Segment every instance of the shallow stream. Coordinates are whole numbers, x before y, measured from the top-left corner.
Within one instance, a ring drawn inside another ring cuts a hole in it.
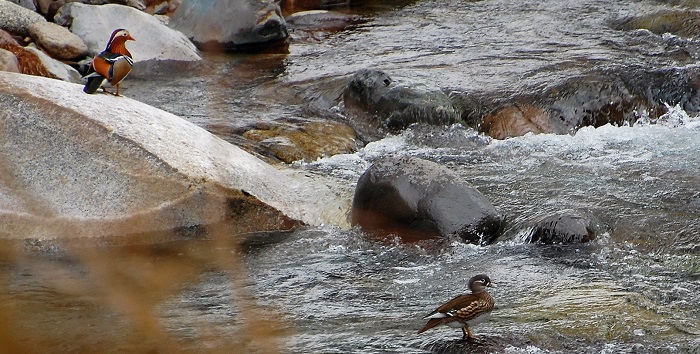
[[[504,233],[494,245],[479,247],[455,240],[444,246],[371,241],[358,230],[325,225],[259,239],[239,248],[224,242],[188,240],[161,244],[45,252],[24,257],[6,250],[0,267],[7,292],[1,302],[0,316],[23,319],[13,328],[0,328],[12,334],[5,348],[57,352],[159,352],[422,353],[700,353],[700,121],[679,108],[673,107],[659,121],[642,120],[633,126],[584,127],[574,135],[532,135],[495,141],[463,125],[439,127],[417,126],[366,145],[357,152],[282,167],[311,175],[335,177],[339,198],[351,198],[356,180],[375,158],[391,154],[409,154],[444,164],[477,187],[507,217]],[[353,72],[366,67],[384,70],[396,80],[421,82],[451,92],[503,97],[539,92],[598,67],[635,67],[660,68],[695,64],[679,61],[673,51],[679,41],[692,54],[698,40],[612,29],[613,20],[672,7],[663,1],[542,0],[506,1],[427,0],[341,10],[363,16],[363,21],[342,31],[310,34],[292,30],[290,46],[262,53],[205,54],[205,65],[186,73],[135,74],[125,85],[124,94],[186,118],[233,143],[238,130],[257,122],[286,118],[319,119],[337,115],[331,100]],[[490,320],[473,329],[482,339],[474,343],[461,342],[461,331],[445,327],[417,335],[423,316],[445,301],[466,290],[466,280],[478,273],[487,273],[498,286],[491,291],[498,305]],[[530,245],[525,242],[531,226],[544,215],[567,208],[581,212],[594,219],[598,239],[581,245]]]

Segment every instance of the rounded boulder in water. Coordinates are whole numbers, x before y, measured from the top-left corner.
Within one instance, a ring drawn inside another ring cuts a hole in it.
[[[483,194],[469,183],[447,168],[436,163],[413,157],[386,157],[374,163],[359,179],[355,192],[351,213],[351,221],[353,225],[360,225],[364,231],[375,237],[383,238],[395,235],[408,242],[444,237],[459,236],[467,242],[475,244],[490,244],[496,240],[504,218]]]
[[[571,211],[561,211],[540,220],[534,227],[530,236],[530,243],[537,243],[550,244],[557,243],[585,243],[596,239],[596,233],[590,220],[577,212]]]

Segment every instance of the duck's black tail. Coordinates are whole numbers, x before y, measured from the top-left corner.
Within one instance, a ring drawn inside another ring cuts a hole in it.
[[[91,76],[87,78],[87,82],[84,87],[83,91],[89,94],[93,94],[94,93],[99,89],[102,84],[104,80],[104,77],[98,75],[96,76]]]

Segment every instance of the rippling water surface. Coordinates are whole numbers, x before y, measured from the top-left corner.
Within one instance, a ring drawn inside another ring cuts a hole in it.
[[[27,313],[24,325],[45,336],[45,345],[72,352],[105,347],[115,351],[144,351],[153,338],[162,339],[160,349],[246,352],[253,349],[299,353],[551,353],[680,353],[699,352],[700,342],[700,121],[675,108],[656,124],[641,122],[632,127],[583,128],[574,135],[529,135],[497,142],[461,125],[445,127],[416,126],[367,145],[358,152],[285,167],[313,175],[336,177],[340,197],[350,198],[356,180],[375,158],[391,154],[409,154],[442,163],[476,186],[508,218],[504,234],[495,245],[479,247],[455,241],[446,246],[376,242],[357,231],[328,226],[306,229],[275,238],[275,242],[254,242],[246,250],[206,241],[72,253],[2,263],[11,313]],[[205,55],[205,65],[187,73],[151,76],[135,72],[125,94],[179,115],[231,141],[236,130],[256,122],[287,118],[315,119],[342,87],[343,80],[360,68],[380,68],[399,81],[418,81],[446,90],[506,96],[541,90],[597,67],[626,67],[639,64],[652,69],[684,64],[667,54],[668,38],[641,31],[616,31],[609,24],[618,18],[670,7],[662,1],[485,1],[427,0],[392,6],[373,6],[346,10],[364,15],[365,21],[344,31],[308,37],[294,32],[288,48],[264,53]],[[425,313],[466,289],[466,279],[477,273],[487,273],[499,286],[491,291],[498,305],[489,321],[474,328],[483,338],[479,343],[460,343],[461,331],[443,327],[418,335]],[[528,245],[523,241],[533,223],[546,214],[565,209],[579,210],[595,221],[598,238],[587,245]],[[142,303],[124,295],[126,288],[142,295]],[[66,325],[59,336],[52,328],[57,320]],[[265,340],[248,342],[252,331]],[[154,334],[139,342],[142,331]],[[242,323],[256,324],[251,331]]]

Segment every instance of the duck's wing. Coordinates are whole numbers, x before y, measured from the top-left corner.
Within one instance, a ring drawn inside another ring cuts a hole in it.
[[[446,324],[450,322],[462,320],[462,319],[459,315],[460,311],[471,308],[475,303],[479,302],[479,298],[472,294],[463,294],[452,299],[439,307],[423,318],[429,320],[424,327],[420,329],[418,333],[421,333],[427,330],[442,324]]]
[[[439,307],[423,318],[443,318],[449,316],[454,316],[455,313],[461,309],[466,308],[470,306],[475,302],[479,301],[479,297],[475,295],[471,294],[464,294],[457,296]]]

